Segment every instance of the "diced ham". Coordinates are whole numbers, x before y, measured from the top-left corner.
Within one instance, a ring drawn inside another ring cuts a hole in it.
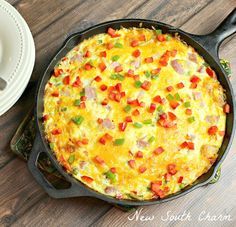
[[[108,118],[107,118],[103,120],[102,125],[104,128],[110,129],[114,129],[115,127],[111,120]]]
[[[137,69],[138,68],[140,67],[141,62],[140,58],[137,58],[137,59],[131,62],[131,66],[132,66]]]
[[[96,89],[93,87],[88,86],[86,87],[85,88],[85,95],[87,98],[88,99],[95,99],[96,97]]]
[[[188,56],[189,60],[195,63],[197,63],[197,58],[195,53],[189,53]]]
[[[219,120],[220,117],[215,115],[207,115],[205,118],[206,121],[211,124],[216,124]]]
[[[110,66],[112,67],[110,68],[115,68],[121,65],[119,64],[121,63],[119,63],[115,61],[113,62],[112,62]]]
[[[173,60],[171,61],[171,65],[176,72],[180,74],[184,74],[184,70],[182,66],[178,61],[176,58],[175,60]]]
[[[148,146],[150,144],[148,142],[144,140],[145,137],[138,139],[137,142],[137,146],[141,148],[144,148]]]

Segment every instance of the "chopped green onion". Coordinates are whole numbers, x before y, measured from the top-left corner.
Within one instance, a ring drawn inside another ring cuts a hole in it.
[[[156,80],[159,76],[160,75],[152,75],[151,78],[152,80]]]
[[[124,111],[127,112],[129,112],[131,110],[131,106],[129,105],[128,105],[124,107]]]
[[[70,155],[68,160],[69,164],[72,164],[73,163],[75,159],[75,155],[73,154],[74,155]]]
[[[119,55],[116,55],[112,56],[112,61],[116,61],[121,57]]]
[[[184,185],[186,184],[182,183],[179,185],[180,189],[182,189],[186,186]]]
[[[85,96],[85,90],[84,89],[80,92],[80,96]]]
[[[62,107],[64,108],[61,108],[62,113],[63,112],[67,110],[67,107]]]
[[[142,124],[138,122],[136,122],[132,125],[136,128],[142,128]]]
[[[181,99],[179,94],[177,92],[174,96],[174,98],[178,101],[182,100]]]
[[[119,138],[121,139],[117,139],[114,141],[114,145],[119,146],[119,145],[123,145],[125,140],[124,138]]]
[[[110,79],[114,80],[118,80],[123,81],[124,80],[124,76],[120,74],[111,74]]]
[[[74,102],[75,107],[76,106],[80,106],[81,100],[80,99],[76,99]]]
[[[192,106],[191,105],[189,101],[184,103],[184,107],[188,108],[188,107]]]
[[[169,101],[172,100],[174,100],[174,96],[170,94],[169,93],[166,97]]]
[[[157,29],[155,30],[156,34],[162,34],[162,30],[161,29]]]
[[[143,121],[143,124],[152,124],[152,119],[147,119]]]
[[[158,113],[159,112],[163,111],[163,106],[161,105],[160,104],[157,108]]]
[[[74,175],[77,175],[79,173],[78,168],[73,168],[72,170]]]
[[[149,144],[150,143],[154,142],[155,138],[156,137],[152,136],[148,139]]]
[[[105,175],[109,180],[110,178],[111,182],[115,182],[116,180],[116,174],[115,174],[110,171],[109,171],[105,173]]]
[[[166,38],[167,41],[170,41],[172,37],[169,35],[167,35]]]
[[[188,122],[191,123],[193,123],[195,120],[194,116],[189,118],[188,117]]]
[[[140,81],[135,81],[134,85],[136,88],[140,88],[142,86],[142,82]]]
[[[49,146],[52,151],[54,148],[54,143],[49,143]]]
[[[145,71],[145,75],[148,79],[151,75],[152,74],[148,71]]]
[[[98,40],[98,43],[101,44],[104,42],[102,40]]]
[[[119,48],[123,48],[123,45],[120,43],[115,43],[114,47]]]
[[[72,120],[75,124],[79,125],[83,122],[84,118],[83,116],[75,116],[77,117],[73,117]]]

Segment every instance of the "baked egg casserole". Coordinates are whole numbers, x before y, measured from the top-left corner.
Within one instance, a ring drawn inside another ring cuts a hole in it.
[[[97,192],[120,199],[145,200],[163,198],[178,191],[191,184],[199,177],[208,171],[215,161],[224,136],[226,121],[226,114],[230,112],[230,107],[225,101],[224,91],[218,80],[215,72],[193,48],[182,41],[177,35],[165,34],[159,29],[131,28],[123,28],[116,30],[109,28],[106,34],[99,34],[81,42],[63,57],[57,64],[45,88],[43,121],[46,138],[52,151],[65,170],[78,180]]]

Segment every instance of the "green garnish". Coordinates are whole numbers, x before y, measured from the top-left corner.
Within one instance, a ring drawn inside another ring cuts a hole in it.
[[[184,104],[184,108],[185,107],[187,108],[191,106],[190,102],[185,102]]]
[[[181,99],[179,94],[177,92],[174,96],[174,98],[178,101],[182,100]]]
[[[98,43],[101,44],[104,42],[102,40],[98,40]]]
[[[67,110],[67,107],[62,107],[64,108],[61,108],[62,113],[63,112]]]
[[[222,59],[221,58],[220,62],[223,68],[226,72],[226,73],[229,77],[230,73],[231,75],[232,73],[229,61]]]
[[[112,61],[116,61],[121,57],[119,55],[116,55],[112,56]]]
[[[156,80],[159,76],[160,75],[152,75],[151,78],[152,80]]]
[[[205,62],[204,61],[203,66],[208,67],[209,65],[209,64]]]
[[[73,163],[75,159],[75,155],[73,154],[74,155],[70,155],[68,160],[69,164],[72,164]]]
[[[140,88],[142,86],[142,82],[140,81],[135,81],[134,85],[136,88]]]
[[[146,124],[152,124],[152,119],[147,119],[143,121],[143,125],[144,124],[148,125]]]
[[[52,151],[54,148],[54,143],[49,143],[49,146]]]
[[[136,122],[132,125],[136,128],[142,128],[142,124],[138,122]]]
[[[105,175],[109,180],[110,178],[111,182],[115,182],[116,180],[116,175],[110,171],[109,171],[105,173]]]
[[[148,71],[145,71],[145,75],[148,79],[151,75],[152,74]]]
[[[114,47],[119,48],[123,48],[123,45],[120,43],[115,43]]]
[[[161,29],[157,29],[155,30],[156,34],[162,34],[162,30]]]
[[[85,90],[84,89],[80,92],[80,96],[85,96]]]
[[[188,117],[188,122],[191,123],[193,123],[195,120],[194,116],[189,118]]]
[[[154,142],[155,138],[156,137],[152,136],[148,139],[149,144],[150,143]]]
[[[169,35],[167,35],[166,38],[167,41],[170,41],[172,37]]]
[[[117,139],[114,141],[114,145],[119,146],[119,145],[123,145],[125,140],[124,138],[119,138],[121,139]]]
[[[161,105],[160,104],[157,108],[158,113],[159,112],[163,111],[163,106]]]
[[[84,117],[79,115],[79,116],[74,117],[71,119],[75,124],[79,125],[83,122],[84,118]]]
[[[169,101],[172,100],[174,100],[174,96],[170,94],[169,93],[166,97]]]
[[[114,80],[118,80],[123,81],[124,80],[124,76],[120,74],[111,74],[110,79]]]
[[[124,111],[127,112],[129,112],[131,110],[131,106],[129,105],[128,105],[124,107]]]
[[[74,102],[75,107],[76,106],[80,106],[81,100],[80,99],[76,99]]]
[[[72,171],[74,175],[77,175],[79,172],[78,168],[73,168]]]
[[[180,189],[182,189],[186,186],[184,185],[186,184],[182,183],[179,185]]]

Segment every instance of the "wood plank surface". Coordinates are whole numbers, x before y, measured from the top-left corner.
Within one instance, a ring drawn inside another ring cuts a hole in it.
[[[201,211],[209,212],[213,215],[226,214],[231,214],[233,221],[218,222],[202,221],[199,226],[236,226],[236,192],[235,188],[236,162],[235,158],[236,142],[233,146],[222,167],[222,175],[220,181],[213,185],[201,188],[179,199],[164,204],[140,208],[143,215],[155,217],[153,221],[131,221],[127,218],[132,214],[121,211],[102,201],[91,198],[82,198],[59,200],[52,199],[40,188],[28,171],[25,163],[11,154],[9,142],[22,119],[33,104],[35,88],[27,90],[14,107],[0,118],[0,177],[1,181],[0,188],[0,226],[119,226],[197,226],[197,218]],[[27,22],[34,37],[36,48],[36,63],[31,80],[37,80],[42,74],[49,61],[68,35],[73,32],[85,29],[90,26],[104,21],[121,18],[147,18],[169,23],[186,31],[198,34],[205,34],[213,30],[227,15],[236,5],[236,0],[195,0],[191,1],[165,0],[135,0],[125,1],[105,0],[101,1],[95,0],[56,0],[52,1],[42,0],[7,0],[20,12]],[[226,39],[220,49],[220,56],[230,60],[234,72],[236,72],[236,36]],[[175,215],[182,214],[185,210],[191,213],[193,221],[162,221],[161,217],[165,218],[168,211]],[[232,75],[231,80],[236,95],[236,77]]]

